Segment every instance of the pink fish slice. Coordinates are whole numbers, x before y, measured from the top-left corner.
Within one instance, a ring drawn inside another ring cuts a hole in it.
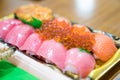
[[[51,64],[51,62],[55,64],[56,64],[56,66],[63,70],[64,66],[64,64],[66,57],[66,50],[64,46],[60,43],[59,43],[52,39],[53,40],[47,40],[43,42],[37,53],[38,56],[41,56],[47,60],[45,61],[49,61]]]
[[[6,36],[11,29],[15,27],[14,26],[21,24],[22,24],[22,22],[18,20],[14,19],[12,19],[8,20],[0,21],[0,38],[5,39]]]
[[[80,74],[78,75],[83,78],[87,77],[87,76],[94,68],[96,63],[94,58],[91,54],[84,52],[82,52],[78,49],[80,48],[73,48],[67,51],[67,57],[65,63],[65,70],[63,71],[69,71],[76,74]]]
[[[25,50],[32,55],[35,55],[36,54],[38,49],[40,46],[42,42],[41,38],[40,38],[39,34],[35,33],[32,33],[26,40],[23,45],[18,49],[23,50]]]
[[[5,39],[6,42],[16,46],[19,48],[22,44],[23,46],[24,41],[28,38],[28,36],[34,32],[34,30],[31,26],[23,24],[19,25],[16,25],[7,35]]]

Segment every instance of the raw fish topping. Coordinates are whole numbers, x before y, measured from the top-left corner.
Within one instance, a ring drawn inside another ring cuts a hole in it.
[[[101,60],[105,62],[106,61],[108,60],[113,56],[117,49],[112,39],[111,40],[108,36],[101,34],[96,34],[98,33],[94,34],[95,36],[95,40],[96,42],[93,47],[93,51],[97,57],[101,59]]]

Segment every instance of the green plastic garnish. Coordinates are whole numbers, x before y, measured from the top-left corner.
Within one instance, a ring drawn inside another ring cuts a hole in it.
[[[20,20],[26,24],[33,26],[35,28],[40,28],[42,25],[42,21],[33,17],[32,16],[32,20],[30,21],[24,20],[26,19],[19,18]]]
[[[89,52],[89,51],[85,49],[81,48],[78,49],[82,52],[90,53]]]
[[[40,80],[40,79],[34,76],[30,73],[29,73],[18,67],[10,63],[5,60],[1,60],[3,61],[0,61],[0,80]]]

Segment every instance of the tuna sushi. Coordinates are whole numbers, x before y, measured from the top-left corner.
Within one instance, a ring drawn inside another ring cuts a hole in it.
[[[24,42],[30,34],[34,32],[34,30],[31,26],[23,24],[19,25],[17,25],[10,31],[9,32],[5,38],[5,42],[9,43],[18,47],[18,48],[23,45]]]
[[[66,57],[66,50],[64,46],[60,43],[56,42],[53,38],[52,40],[48,40],[44,41],[37,52],[37,55],[40,56],[41,56],[47,60],[46,62],[51,63],[53,63],[58,67],[63,70],[64,68],[64,64]]]
[[[13,28],[15,28],[13,27],[19,24],[23,24],[22,23],[20,20],[14,19],[10,19],[8,20],[0,21],[0,38],[5,39],[6,36],[9,31]]]
[[[68,71],[69,71],[76,74],[80,74],[78,75],[82,78],[88,77],[87,76],[94,68],[96,63],[94,57],[89,53],[83,52],[79,50],[81,49],[77,48],[73,48],[67,51],[67,57],[65,63],[65,69],[63,70]]]
[[[40,46],[42,42],[41,37],[36,33],[32,33],[26,40],[23,45],[18,49],[23,50],[24,50],[31,54],[34,54],[34,56]]]

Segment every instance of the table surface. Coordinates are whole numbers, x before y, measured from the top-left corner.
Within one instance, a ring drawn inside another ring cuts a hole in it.
[[[120,0],[0,0],[0,17],[2,17],[10,14],[18,7],[22,5],[34,3],[40,4],[47,7],[51,8],[53,11],[55,13],[68,19],[72,21],[80,24],[84,24],[94,28],[94,29],[98,29],[103,31],[108,32],[119,37],[120,37]],[[115,72],[114,69],[113,71]]]
[[[64,17],[74,22],[87,25],[96,29],[99,29],[103,31],[108,32],[119,37],[120,37],[120,0],[0,0],[0,17],[6,16],[7,15],[11,13],[18,7],[22,5],[34,3],[40,4],[44,6],[46,6],[50,8],[56,13],[59,15]]]

